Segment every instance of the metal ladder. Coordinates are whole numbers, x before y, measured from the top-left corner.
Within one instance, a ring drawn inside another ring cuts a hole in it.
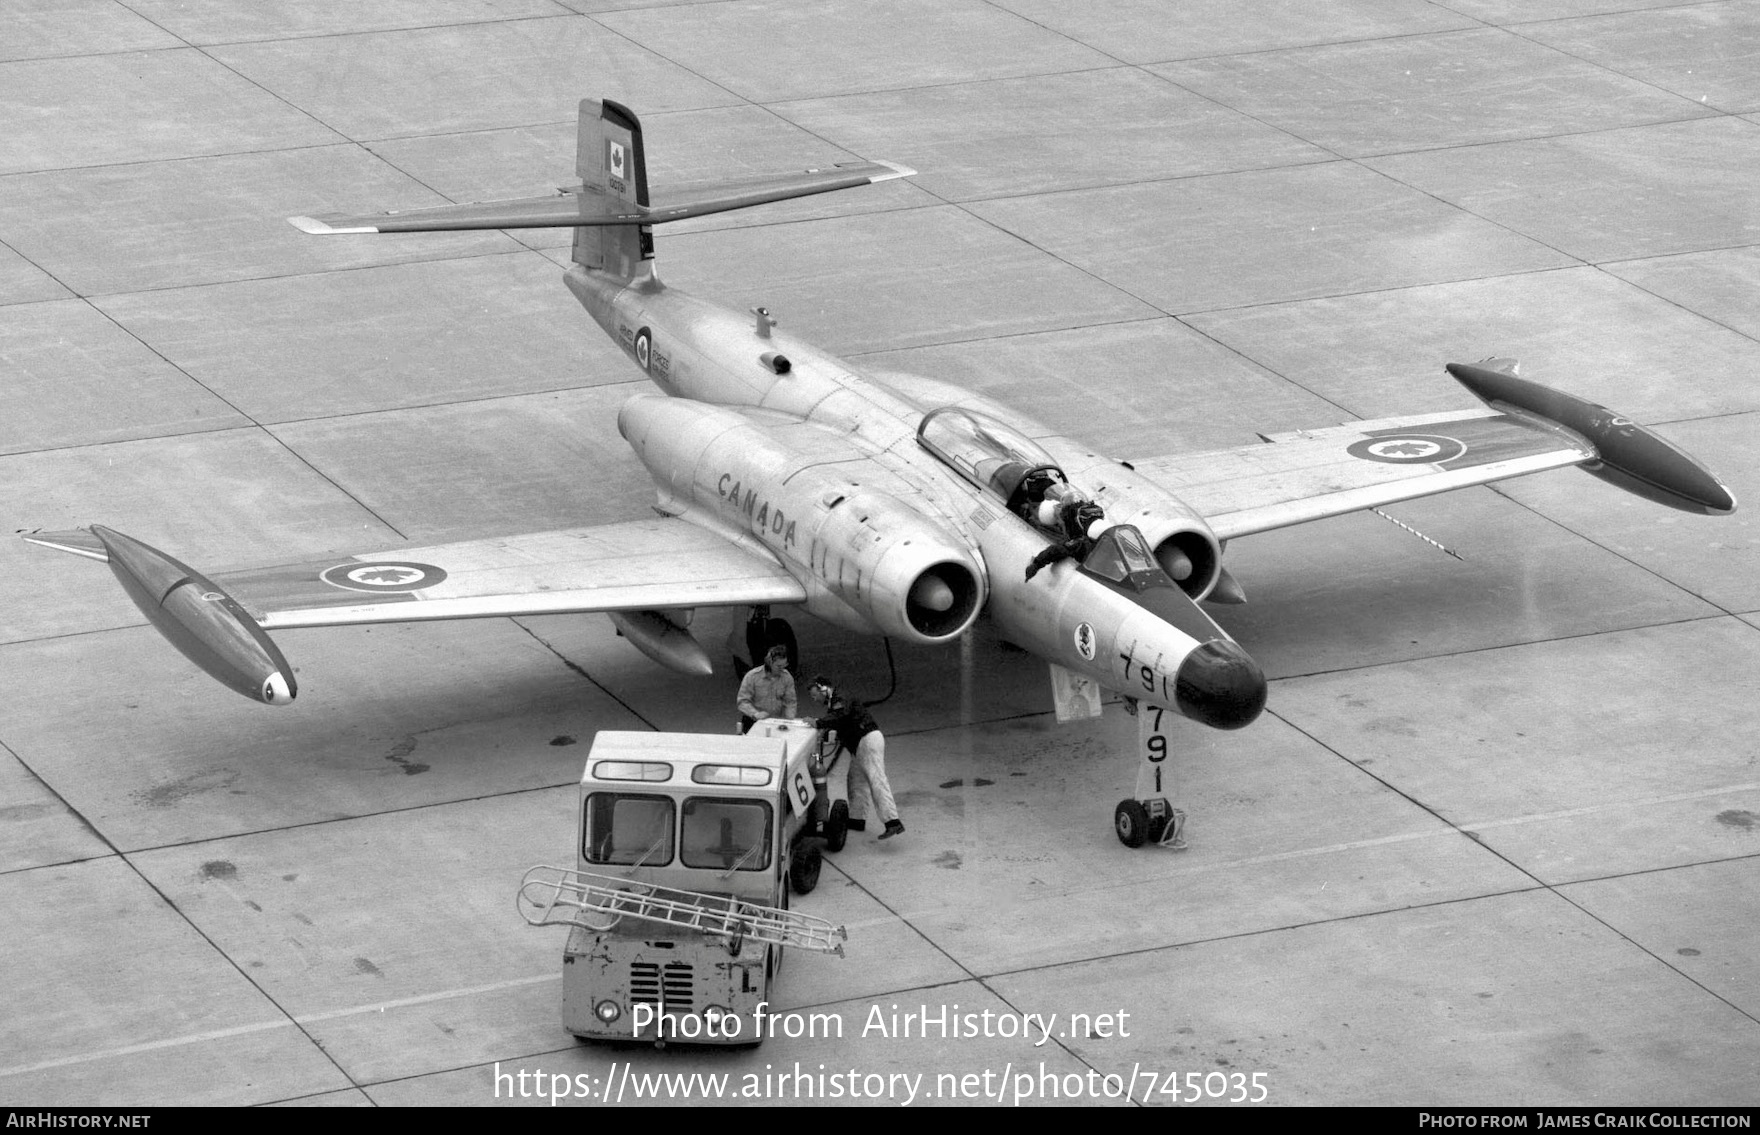
[[[809,915],[717,896],[547,865],[537,865],[524,875],[515,903],[524,921],[533,926],[565,924],[600,932],[613,929],[624,916],[719,936],[844,956],[842,942],[848,938],[846,929]]]

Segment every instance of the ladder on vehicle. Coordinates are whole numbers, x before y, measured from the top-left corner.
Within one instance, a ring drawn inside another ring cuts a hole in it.
[[[705,934],[841,955],[847,929],[812,916],[719,896],[633,881],[627,878],[541,865],[532,867],[523,878],[515,903],[523,919],[532,926],[567,924],[598,932],[610,930],[626,917],[692,930]]]

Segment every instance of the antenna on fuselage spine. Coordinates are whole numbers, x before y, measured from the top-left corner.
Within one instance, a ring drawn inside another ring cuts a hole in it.
[[[594,195],[646,209],[650,202],[641,126],[636,116],[625,107],[611,100],[583,99],[580,104],[577,137],[577,175],[581,178],[583,196]],[[628,278],[652,274],[653,242],[651,225],[624,225],[577,226],[574,237],[572,259],[581,266]]]

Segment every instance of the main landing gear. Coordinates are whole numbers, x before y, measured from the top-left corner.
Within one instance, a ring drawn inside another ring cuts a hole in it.
[[[1136,796],[1120,801],[1115,810],[1114,829],[1120,841],[1127,847],[1136,848],[1150,842],[1174,850],[1184,850],[1187,846],[1184,837],[1185,813],[1171,805],[1165,794],[1171,787],[1171,775],[1166,765],[1169,752],[1168,737],[1163,727],[1172,716],[1165,708],[1125,698],[1126,711],[1137,718],[1139,726],[1139,765]]]
[[[780,618],[770,617],[768,605],[755,606],[742,631],[737,626],[729,636],[729,648],[734,657],[735,678],[743,677],[746,671],[762,664],[771,646],[783,646],[787,653],[787,664],[789,671],[797,680],[801,678],[798,647],[795,635],[789,622]],[[742,660],[739,651],[742,640],[746,654]]]

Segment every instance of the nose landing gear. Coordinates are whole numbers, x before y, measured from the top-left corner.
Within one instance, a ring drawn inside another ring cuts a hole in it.
[[[1139,725],[1139,765],[1136,796],[1120,801],[1115,810],[1114,829],[1120,841],[1127,847],[1136,848],[1150,842],[1172,850],[1184,850],[1187,846],[1184,837],[1185,813],[1171,805],[1165,794],[1170,788],[1170,771],[1166,767],[1169,751],[1168,736],[1164,729],[1170,715],[1165,708],[1125,698],[1126,711],[1137,718]]]

